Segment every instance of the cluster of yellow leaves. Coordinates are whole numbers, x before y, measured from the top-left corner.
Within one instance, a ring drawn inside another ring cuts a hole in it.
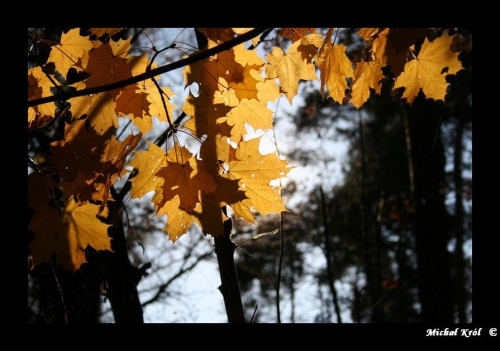
[[[313,28],[283,28],[279,36],[288,38],[292,43],[286,52],[280,47],[272,47],[272,53],[267,55],[266,78],[279,78],[280,90],[291,103],[297,93],[299,80],[316,80],[315,65],[319,70],[321,81],[321,95],[327,91],[326,96],[341,104],[347,101],[346,91],[350,90],[350,102],[358,109],[369,99],[372,90],[379,95],[382,88],[382,81],[385,77],[383,69],[387,67],[395,78],[394,89],[405,87],[403,97],[411,104],[421,89],[427,98],[438,100],[444,100],[447,88],[446,75],[455,74],[463,68],[456,53],[450,49],[454,36],[443,36],[430,42],[426,37],[428,30],[421,28],[362,28],[358,33],[366,43],[364,58],[354,64],[346,54],[347,46],[332,43],[333,28],[328,29],[324,40],[320,34],[305,35],[309,32],[315,33]],[[426,38],[417,55],[414,44]]]
[[[395,78],[394,90],[401,88],[405,88],[402,98],[406,99],[410,105],[422,90],[426,97],[438,100],[444,100],[449,83],[446,82],[446,75],[455,74],[464,67],[458,59],[459,53],[453,52],[450,47],[454,37],[445,35],[430,41],[425,37],[428,31],[423,28],[362,28],[358,33],[367,43],[370,59],[366,60],[362,59],[356,66],[352,88],[352,95],[351,102],[359,109],[369,98],[371,88],[379,95],[381,91],[381,82],[384,77],[382,69],[387,66]],[[417,55],[414,44],[422,40],[425,39]]]
[[[42,104],[28,109],[28,128],[35,129],[44,127],[58,117],[65,115],[69,120],[64,127],[64,134],[61,139],[51,143],[52,160],[58,177],[52,177],[50,170],[39,170],[29,175],[29,205],[34,212],[30,227],[35,236],[29,248],[34,265],[48,261],[54,252],[58,263],[71,270],[78,269],[85,260],[84,250],[88,245],[98,250],[111,250],[107,227],[97,216],[105,217],[107,201],[113,200],[109,190],[119,177],[123,176],[127,157],[139,143],[142,134],[130,135],[122,141],[117,140],[114,135],[118,124],[118,117],[129,116],[143,134],[152,128],[152,117],[167,121],[159,93],[150,79],[132,86],[109,92],[76,97],[68,100],[68,104],[62,108],[53,103]],[[48,61],[65,78],[71,69],[86,72],[89,77],[70,86],[78,90],[112,83],[144,72],[148,64],[147,55],[129,56],[130,40],[108,41],[91,40],[89,36],[81,35],[80,29],[73,29],[61,35],[60,43],[52,46]],[[28,69],[28,100],[50,96],[63,85],[43,65]],[[121,28],[94,29],[90,32],[97,37],[105,37],[118,32]],[[65,206],[55,204],[53,193],[61,188],[67,200]],[[173,95],[168,88],[163,88],[166,95]],[[171,114],[174,108],[167,102]]]
[[[206,233],[216,236],[225,234],[223,223],[227,218],[222,209],[226,205],[231,207],[236,217],[254,223],[253,209],[263,215],[286,211],[278,188],[270,185],[272,180],[285,176],[289,170],[286,161],[280,159],[274,154],[262,155],[259,150],[260,138],[245,141],[246,123],[255,129],[270,129],[273,123],[272,112],[266,104],[276,100],[280,94],[276,79],[262,76],[265,63],[255,50],[246,50],[242,44],[229,50],[188,66],[184,71],[186,85],[198,84],[199,96],[189,95],[183,107],[184,112],[191,117],[183,127],[195,136],[203,140],[198,158],[184,147],[175,146],[166,153],[151,142],[147,151],[138,152],[129,165],[138,169],[138,175],[131,180],[132,184],[131,196],[138,199],[151,191],[155,192],[152,200],[159,215],[167,214],[167,223],[165,230],[173,242],[187,231],[194,222]],[[228,40],[243,31],[239,29],[212,29],[201,29],[208,39],[208,48]]]
[[[246,140],[247,126],[265,130],[273,127],[273,111],[267,106],[283,93],[291,105],[302,80],[320,80],[322,94],[342,104],[349,100],[358,109],[368,100],[372,89],[379,95],[385,75],[390,71],[395,79],[394,89],[404,88],[403,97],[411,104],[421,90],[428,99],[444,100],[447,86],[446,75],[456,74],[462,67],[457,54],[450,49],[453,36],[444,36],[428,41],[426,29],[363,28],[358,32],[367,45],[360,61],[353,64],[346,53],[348,47],[334,43],[332,28],[324,36],[312,28],[283,28],[279,35],[291,42],[286,50],[281,46],[272,48],[265,61],[253,50],[246,49],[242,44],[186,67],[184,73],[185,86],[198,85],[198,95],[189,94],[182,109],[190,118],[182,128],[201,143],[199,154],[195,155],[177,142],[167,151],[148,141],[148,150],[136,152],[128,166],[126,160],[144,135],[152,129],[154,116],[164,122],[170,121],[175,107],[169,102],[174,93],[167,87],[158,88],[151,79],[111,91],[72,98],[62,104],[48,103],[28,108],[28,128],[35,129],[45,127],[61,116],[65,117],[64,136],[50,144],[53,166],[48,172],[44,167],[29,175],[29,206],[35,212],[29,227],[35,236],[29,247],[34,265],[50,260],[54,252],[58,262],[70,270],[77,270],[85,260],[85,249],[90,246],[98,250],[112,250],[106,227],[99,217],[106,217],[107,201],[113,201],[110,191],[112,185],[132,168],[137,170],[131,178],[131,197],[140,198],[149,192],[155,192],[152,199],[158,215],[167,215],[166,232],[174,242],[195,223],[206,233],[215,236],[224,235],[224,221],[228,219],[223,206],[230,206],[236,216],[254,224],[254,212],[264,215],[286,211],[278,187],[271,186],[272,181],[287,175],[290,167],[273,153],[264,155],[259,151],[260,138]],[[59,43],[52,46],[48,60],[63,78],[67,78],[71,70],[84,73],[85,79],[68,86],[44,66],[28,69],[28,99],[33,100],[53,95],[59,89],[82,89],[101,86],[136,76],[155,66],[149,62],[148,55],[130,56],[131,39],[113,41],[111,37],[123,28],[90,28],[91,35],[82,35],[81,29],[74,29],[62,34]],[[209,49],[246,32],[248,28],[199,28],[200,33],[206,36]],[[114,137],[120,117],[129,117],[141,132],[119,141]],[[58,204],[53,192],[62,190],[67,201]],[[425,38],[419,50],[414,47]]]
[[[260,138],[244,141],[247,122],[255,129],[272,128],[272,112],[266,104],[277,99],[280,93],[275,79],[263,78],[265,62],[255,53],[240,46],[185,68],[186,84],[196,83],[200,85],[199,97],[189,96],[183,108],[191,118],[183,128],[203,140],[199,155],[194,155],[185,147],[175,144],[168,152],[150,142],[146,151],[137,152],[125,169],[127,157],[138,144],[142,136],[151,130],[153,116],[166,123],[175,109],[169,102],[173,94],[166,86],[159,90],[151,79],[113,91],[71,98],[63,110],[52,103],[29,108],[28,128],[41,128],[63,114],[68,119],[62,139],[51,143],[51,153],[57,177],[43,168],[29,175],[29,206],[35,211],[29,227],[35,236],[29,247],[34,265],[46,262],[55,254],[58,263],[70,270],[77,270],[85,261],[85,249],[89,246],[97,250],[111,250],[107,227],[98,216],[105,217],[107,201],[112,201],[110,187],[133,167],[138,170],[132,179],[131,197],[140,197],[154,190],[153,201],[159,215],[167,214],[166,230],[173,241],[184,234],[194,222],[205,232],[215,236],[224,234],[223,223],[227,218],[221,208],[229,204],[237,216],[254,223],[254,210],[264,215],[285,210],[278,188],[270,185],[271,180],[285,176],[288,172],[287,163],[274,154],[262,155],[259,151]],[[146,72],[149,63],[147,55],[129,56],[130,40],[113,41],[107,38],[120,29],[91,28],[92,36],[83,36],[78,28],[62,34],[60,43],[52,47],[48,62],[53,63],[57,72],[66,77],[72,69],[85,72],[89,77],[70,86],[78,90],[112,83]],[[29,100],[53,95],[57,88],[42,67],[35,67],[28,70]],[[210,47],[231,39],[249,29],[201,29],[209,39]],[[130,117],[141,133],[119,141],[114,137],[119,117]],[[67,200],[65,204],[55,204],[54,192],[61,189]],[[167,106],[165,111],[161,94]]]

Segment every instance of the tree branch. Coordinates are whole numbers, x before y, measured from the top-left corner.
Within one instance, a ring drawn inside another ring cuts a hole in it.
[[[227,50],[255,37],[264,32],[267,28],[256,28],[252,30],[224,43],[210,49],[199,52],[189,57],[149,71],[133,77],[120,81],[96,87],[75,91],[68,93],[63,93],[56,95],[28,101],[28,107],[32,107],[38,105],[56,101],[59,100],[67,100],[74,97],[88,95],[118,89],[162,74],[191,64],[202,60],[211,56]]]

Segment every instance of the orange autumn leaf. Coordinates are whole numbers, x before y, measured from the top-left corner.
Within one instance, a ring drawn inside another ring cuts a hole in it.
[[[354,82],[352,86],[351,98],[350,102],[358,109],[367,101],[370,96],[370,89],[374,89],[377,94],[380,94],[382,86],[381,83],[383,76],[382,68],[378,65],[376,61],[371,61],[367,62],[363,60],[356,65],[354,72]]]
[[[71,121],[65,126],[64,139],[51,143],[51,153],[64,195],[83,206],[90,201],[97,202],[96,214],[106,209],[106,202],[112,200],[110,189],[119,177],[135,168],[131,178],[131,197],[136,198],[154,191],[152,199],[158,215],[167,214],[166,231],[174,242],[195,222],[204,233],[216,236],[224,234],[224,222],[228,218],[220,209],[226,205],[233,207],[236,217],[255,223],[253,210],[265,214],[285,210],[278,189],[270,185],[272,175],[287,173],[286,162],[275,158],[275,169],[270,168],[260,173],[254,183],[250,174],[260,162],[259,141],[243,142],[247,122],[253,129],[267,129],[272,127],[272,111],[265,105],[279,97],[281,88],[276,84],[280,77],[264,77],[264,61],[255,50],[248,50],[241,44],[188,67],[184,70],[185,84],[199,83],[199,96],[188,95],[183,109],[191,118],[181,129],[201,139],[200,159],[178,143],[168,152],[149,142],[149,150],[137,152],[125,169],[126,157],[138,144],[143,135],[130,135],[121,143],[113,136],[118,126],[118,117],[129,117],[144,134],[153,128],[152,118],[156,117],[161,121],[172,120],[174,107],[170,101],[174,94],[166,87],[157,88],[151,79],[111,91],[68,99]],[[86,48],[77,63],[90,75],[84,80],[71,85],[78,90],[104,85],[132,77],[148,70],[149,55],[129,56],[131,38],[108,42],[90,41],[92,47]],[[311,73],[310,79],[316,79],[312,62],[321,41],[320,34],[301,43],[287,52]],[[228,29],[202,30],[209,38],[208,46],[212,47],[233,38],[244,31]],[[33,96],[38,96],[48,87],[32,74],[28,81]],[[112,34],[108,30],[93,33],[102,36]],[[266,155],[263,159],[267,168],[271,155]],[[304,75],[297,72],[295,86]],[[238,159],[240,154],[252,158]],[[266,203],[262,196],[271,196]],[[250,168],[244,173],[245,163]]]
[[[126,58],[131,48],[131,43],[132,37],[130,37],[126,39],[120,39],[117,41],[110,40],[108,44],[109,44],[112,50],[114,57],[122,57]]]
[[[135,84],[134,85],[130,85],[121,90],[120,94],[116,100],[116,106],[115,110],[119,116],[128,116],[134,119],[140,117],[141,119],[149,113],[149,107],[151,103],[148,100],[148,93],[143,91],[142,90],[139,85]],[[147,132],[150,128],[145,127],[139,126],[139,128],[143,133]]]
[[[271,180],[277,179],[286,176],[290,169],[287,166],[287,162],[278,158],[274,153],[262,155],[259,150],[260,137],[246,141],[241,141],[238,145],[233,157],[227,156],[226,161],[228,166],[224,173],[224,177],[230,179],[239,181],[240,187],[245,193],[249,200],[247,207],[252,207],[264,216],[270,213],[278,213],[282,211],[286,211],[282,197],[280,196],[278,187],[273,187],[269,184]]]
[[[57,263],[61,265],[69,271],[74,271],[80,268],[82,264],[87,262],[85,255],[85,249],[89,246],[99,251],[112,251],[111,248],[110,238],[107,234],[107,230],[110,225],[101,222],[97,217],[99,206],[88,203],[80,206],[71,197],[66,203],[64,208],[61,213],[53,209],[46,207],[44,211],[36,213],[29,225],[29,229],[34,233],[34,239],[28,246],[31,254],[31,258],[34,266],[50,261],[52,254],[55,253]]]
[[[403,72],[396,80],[393,90],[404,87],[405,89],[402,98],[406,98],[408,103],[412,103],[422,89],[427,99],[444,100],[446,94],[446,90],[449,84],[446,80],[446,75],[451,74],[456,74],[459,70],[463,69],[462,65],[458,58],[459,53],[451,51],[450,46],[453,40],[453,36],[442,36],[431,42],[426,38],[417,57],[406,64]],[[446,67],[448,71],[442,73]]]
[[[139,169],[137,175],[131,179],[132,186],[131,191],[131,198],[140,198],[151,191],[156,191],[163,183],[163,179],[155,175],[162,167],[166,166],[167,154],[161,148],[150,142],[148,142],[148,150],[144,151],[136,152],[134,157],[128,165],[129,166]]]
[[[316,76],[314,66],[312,63],[312,55],[304,55],[303,48],[300,41],[295,41],[288,49],[286,53],[280,48],[273,47],[272,53],[265,55],[268,61],[266,67],[266,77],[272,79],[279,78],[281,92],[284,93],[290,103],[292,103],[292,99],[297,95],[299,80],[319,80]]]
[[[157,117],[160,122],[168,122],[168,117],[172,122],[173,112],[175,108],[169,100],[175,95],[168,87],[162,87],[160,92],[152,80],[148,79],[133,85],[130,85],[122,89],[120,95],[115,99],[116,103],[115,112],[121,117],[129,116],[139,129],[141,133],[145,134],[153,128],[153,117]],[[162,94],[168,111],[166,111],[160,94]]]
[[[361,28],[358,32],[359,35],[366,41],[370,40],[373,37],[377,34],[382,30],[385,28]]]
[[[60,44],[52,46],[48,61],[49,62],[53,62],[59,72],[65,76],[70,68],[73,67],[79,69],[83,68],[79,60],[84,57],[84,54],[93,48],[92,42],[86,37],[79,34],[81,29],[75,28],[61,35]]]
[[[88,124],[95,130],[97,134],[101,135],[112,129],[118,128],[118,118],[115,109],[116,104],[112,97],[105,93],[99,93],[97,94],[91,94],[72,98],[68,100],[71,104],[71,111],[73,119],[79,119],[86,116],[88,120]],[[83,84],[79,83],[75,84],[78,90],[83,88]]]
[[[102,168],[101,172],[108,174],[119,174],[124,168],[127,156],[133,151],[138,144],[141,139],[142,135],[140,132],[139,134],[135,135],[132,134],[128,135],[126,139],[122,141],[117,140],[114,135],[104,144],[104,148],[100,156],[100,161],[102,164]]]
[[[245,127],[245,123],[249,123],[254,129],[268,129],[272,127],[273,121],[272,116],[273,112],[267,107],[266,103],[259,101],[256,99],[242,99],[238,104],[227,113],[227,117],[222,117],[217,120],[218,123],[226,122],[232,128],[231,133],[231,140],[238,143],[246,133]]]
[[[51,90],[54,86],[54,85],[47,76],[47,74],[42,71],[42,67],[38,66],[28,70],[28,100],[33,100],[52,95]],[[41,127],[54,118],[56,109],[55,102],[47,103],[28,108],[28,129],[37,128]]]
[[[341,104],[345,96],[345,92],[348,87],[347,84],[347,78],[353,77],[354,73],[352,68],[352,64],[348,57],[345,55],[346,46],[338,45],[333,45],[331,41],[332,30],[330,29],[327,33],[326,38],[318,56],[317,60],[321,74],[321,93],[323,96],[325,87],[328,91],[328,96],[333,98],[333,100]]]

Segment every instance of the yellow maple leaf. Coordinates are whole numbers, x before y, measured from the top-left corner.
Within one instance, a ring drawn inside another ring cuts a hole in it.
[[[323,96],[325,87],[328,89],[328,96],[332,97],[337,102],[341,104],[345,96],[345,90],[348,88],[347,83],[347,78],[353,77],[352,63],[345,54],[346,46],[338,45],[333,45],[331,41],[332,29],[327,32],[326,38],[320,51],[317,60],[321,75],[321,93]]]
[[[163,183],[163,178],[159,177],[155,175],[162,167],[166,166],[167,158],[167,153],[153,143],[148,141],[148,150],[144,151],[136,152],[134,157],[128,165],[129,166],[139,169],[137,175],[131,179],[132,186],[130,194],[132,198],[140,198],[151,191],[155,191],[160,188]]]
[[[116,104],[112,97],[105,93],[100,93],[96,94],[91,94],[72,98],[68,100],[71,104],[71,113],[74,120],[86,115],[90,126],[95,130],[97,134],[101,135],[112,129],[118,128],[118,118],[115,110]],[[83,84],[77,82],[74,86],[78,89],[83,89]]]
[[[130,68],[131,68],[131,72],[132,76],[135,76],[143,73],[146,72],[148,64],[149,64],[149,55],[147,54],[143,54],[139,56],[127,56],[127,62]],[[153,69],[157,68],[157,64],[152,62],[151,69]],[[153,82],[149,80],[148,85],[153,84],[155,84]]]
[[[265,64],[262,58],[258,55],[256,50],[249,50],[245,49],[244,44],[236,45],[232,50],[234,54],[234,60],[238,63],[243,66],[247,66],[247,65],[251,66],[255,69],[261,67]]]
[[[311,61],[313,57],[310,55],[305,55],[302,50],[300,41],[295,41],[288,49],[286,53],[280,48],[273,47],[272,53],[265,55],[268,61],[266,67],[266,77],[272,79],[279,78],[281,92],[284,93],[291,105],[293,98],[297,95],[299,80],[319,80],[316,76],[314,66]]]
[[[277,213],[287,210],[283,204],[283,198],[280,196],[278,187],[273,187],[269,184],[272,180],[283,177],[289,172],[290,168],[287,168],[287,162],[278,158],[274,153],[262,155],[259,150],[260,137],[253,139],[240,142],[233,157],[228,156],[226,159],[228,167],[224,170],[223,175],[229,179],[238,180],[240,187],[245,193],[249,200],[247,207],[252,207],[264,216],[270,213]]]
[[[396,80],[393,90],[403,87],[406,88],[401,98],[406,98],[408,103],[412,103],[422,89],[427,99],[444,100],[449,83],[446,82],[446,75],[451,74],[456,74],[459,70],[463,69],[462,65],[458,58],[459,53],[452,52],[450,46],[454,36],[442,36],[431,42],[426,38],[417,57],[405,65],[404,71]],[[447,67],[448,69],[446,73],[441,72]]]
[[[255,86],[258,81],[255,76],[251,74],[251,70],[256,70],[263,66],[264,62],[261,58],[257,56],[253,50],[245,50],[242,44],[230,50],[228,50],[186,67],[184,75],[187,86],[195,82],[199,84],[199,96],[205,95],[208,98],[213,98],[215,92],[220,90],[220,88],[234,89],[238,98],[247,98],[256,97],[256,91]],[[226,83],[221,85],[221,77]]]
[[[246,134],[245,123],[249,123],[254,129],[268,129],[272,127],[273,120],[272,117],[273,112],[267,107],[266,103],[259,101],[256,99],[242,99],[238,104],[227,113],[227,117],[222,117],[216,121],[220,123],[225,122],[231,127],[236,127],[231,130],[231,140],[235,142],[242,140],[244,134]]]
[[[170,100],[175,94],[167,87],[161,87],[162,93],[160,93],[156,87],[153,82],[146,84],[148,81],[140,87],[143,92],[147,93],[147,100],[150,102],[148,115],[158,117],[158,121],[167,122],[167,113],[165,110],[161,96],[163,94],[164,99],[170,119],[173,123],[173,110],[176,108],[171,104]]]
[[[118,141],[113,134],[105,144],[102,153],[100,153],[100,163],[103,163],[102,167],[101,172],[108,173],[114,173],[119,174],[122,170],[124,168],[127,156],[133,151],[138,144],[141,139],[142,135],[140,132],[139,134],[135,135],[132,134],[128,135],[126,139],[122,141]]]
[[[214,194],[202,194],[203,198],[203,207],[199,202],[196,206],[194,210],[188,213],[180,207],[180,199],[178,195],[174,197],[171,201],[166,202],[165,206],[158,209],[157,215],[167,214],[167,223],[164,230],[168,233],[170,239],[174,242],[184,234],[186,233],[193,223],[196,223],[205,234],[210,234],[214,237],[224,235],[224,228],[223,223],[227,218],[222,211],[219,203],[216,199]]]
[[[377,34],[382,30],[385,28],[360,28],[360,29],[358,32],[359,35],[366,41],[370,40],[373,37]]]
[[[46,74],[42,71],[42,67],[38,66],[28,70],[28,100],[33,100],[52,95],[51,88],[54,87],[53,83],[49,80]],[[49,103],[43,104],[28,108],[28,128],[39,128],[54,118],[56,107],[54,101]]]
[[[375,60],[367,62],[363,60],[356,65],[354,72],[354,83],[352,87],[352,96],[350,102],[358,109],[367,101],[370,96],[370,88],[374,89],[377,94],[380,94],[382,86],[381,81],[383,78],[383,74],[382,69]]]
[[[80,69],[84,68],[79,63],[80,59],[84,57],[84,54],[93,48],[92,42],[86,37],[80,35],[80,28],[75,28],[61,35],[60,44],[52,46],[48,61],[49,62],[53,62],[59,72],[65,76],[70,68],[73,67]]]
[[[319,50],[323,45],[324,41],[321,34],[309,34],[311,35],[304,36],[301,40],[301,46],[304,47],[310,46],[312,47],[306,49],[307,50],[308,49],[312,52],[313,56],[316,52],[318,48]]]
[[[108,44],[110,45],[113,53],[113,56],[117,57],[120,56],[124,57],[128,56],[128,52],[130,51],[131,45],[132,37],[130,37],[126,39],[120,39],[117,41],[110,40]]]
[[[107,234],[107,230],[110,225],[101,222],[97,217],[99,206],[89,203],[79,206],[72,197],[66,202],[65,207],[61,213],[48,207],[45,208],[45,211],[36,213],[29,225],[29,229],[34,233],[34,238],[29,246],[34,267],[44,262],[49,262],[53,253],[55,253],[57,262],[68,270],[73,271],[79,269],[82,264],[87,262],[85,256],[85,249],[89,246],[100,251],[106,250],[111,251],[111,247],[110,238]]]

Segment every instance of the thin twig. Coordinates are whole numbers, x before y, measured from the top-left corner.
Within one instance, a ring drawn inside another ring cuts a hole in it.
[[[258,308],[258,306],[260,305],[256,304],[254,311],[250,320],[249,323],[253,323],[254,319],[256,316]]]
[[[166,113],[167,120],[171,129],[173,130],[174,127],[170,118],[168,110],[165,99],[164,98],[164,91],[162,90],[155,77],[153,77],[151,78],[158,90],[164,109]]]
[[[255,240],[262,237],[266,236],[275,235],[279,233],[281,231],[278,229],[275,230],[271,232],[268,232],[257,234],[245,240],[237,245],[236,244],[236,248],[237,248],[243,245],[249,241],[251,240]]]
[[[117,137],[116,136],[117,141],[128,127],[132,121],[131,119],[130,119],[123,129],[121,131]]]
[[[264,28],[256,28],[235,38],[210,49],[204,50],[184,59],[157,68],[130,78],[104,85],[61,94],[57,96],[52,96],[28,101],[28,107],[30,107],[59,100],[67,100],[71,98],[109,91],[125,87],[179,68],[192,64],[229,49],[255,37],[267,30]]]
[[[284,248],[284,240],[283,225],[284,213],[283,210],[280,214],[279,224],[280,244],[279,258],[277,278],[276,295],[277,322],[281,324],[280,307],[280,289],[282,272],[282,268]],[[273,122],[273,136],[276,149],[279,158],[280,157],[280,153],[277,141],[275,129],[275,125],[277,120],[277,115],[279,107],[280,99],[278,99],[275,115]],[[283,192],[281,178],[279,178],[280,192],[280,197],[282,197]]]

